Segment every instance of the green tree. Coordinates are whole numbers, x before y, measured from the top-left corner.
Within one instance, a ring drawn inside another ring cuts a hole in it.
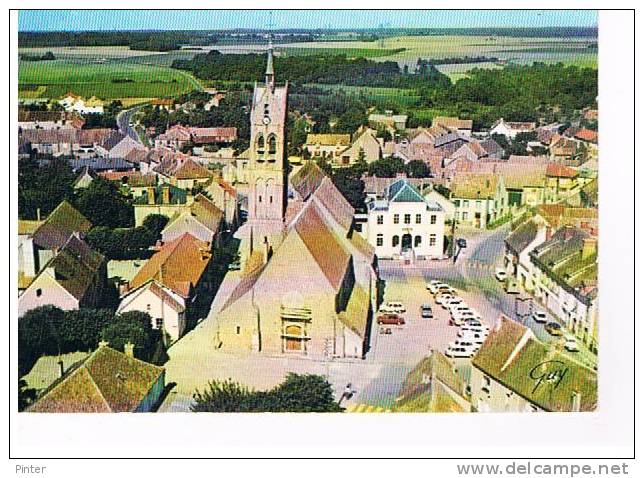
[[[90,220],[94,226],[106,226],[111,228],[124,227],[129,227],[133,225],[134,219],[133,207],[128,200],[119,190],[118,186],[113,182],[100,177],[93,180],[90,185],[79,194],[76,204],[80,212]]]
[[[412,160],[404,166],[404,170],[408,177],[415,178],[427,178],[430,174],[430,170],[428,165],[424,162],[420,160]]]
[[[369,164],[368,173],[378,177],[387,177],[391,178],[395,177],[397,173],[404,172],[405,168],[404,161],[400,158],[390,157],[388,158],[381,158]]]
[[[159,238],[163,230],[167,224],[169,220],[167,216],[160,214],[151,214],[146,216],[142,224],[142,226],[148,230],[154,236],[155,240]]]
[[[38,209],[43,216],[50,214],[64,199],[72,200],[74,196],[73,183],[76,177],[68,163],[62,159],[53,160],[41,167],[36,159],[19,159],[18,174],[18,202],[19,218],[24,219],[36,219]]]
[[[151,318],[147,313],[127,314],[117,315],[111,322],[103,327],[100,333],[101,340],[108,342],[110,346],[123,352],[125,344],[130,343],[134,345],[135,356],[145,361],[150,357],[153,343],[151,339]],[[141,318],[139,314],[145,314],[148,318]]]
[[[18,410],[23,411],[36,400],[37,396],[36,390],[32,388],[29,388],[27,382],[23,379],[19,379],[18,386]]]

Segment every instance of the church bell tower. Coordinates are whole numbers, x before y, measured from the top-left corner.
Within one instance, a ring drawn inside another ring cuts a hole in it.
[[[287,98],[288,84],[276,87],[272,43],[269,39],[265,77],[265,83],[255,85],[250,116],[251,126],[250,149],[248,172],[249,189],[248,222],[253,232],[253,241],[257,244],[269,242],[275,247],[275,236],[280,236],[283,231],[287,197],[287,177],[285,127],[287,111]]]

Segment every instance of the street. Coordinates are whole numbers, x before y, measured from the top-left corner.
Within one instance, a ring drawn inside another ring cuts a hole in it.
[[[118,113],[116,117],[117,126],[120,133],[129,136],[137,142],[142,143],[138,133],[134,127],[130,125],[133,114],[141,108],[141,106],[137,106],[132,108],[123,110]]]

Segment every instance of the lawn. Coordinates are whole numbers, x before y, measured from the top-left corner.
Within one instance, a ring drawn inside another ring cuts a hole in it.
[[[362,48],[342,47],[338,48],[332,47],[296,47],[280,46],[277,51],[287,56],[314,55],[322,54],[337,55],[345,55],[349,58],[365,58],[384,57],[399,53],[401,53],[402,49],[384,49],[375,47],[369,48]]]
[[[95,63],[67,60],[54,60],[56,61],[19,62],[19,84],[20,96],[32,96],[36,90],[39,98],[58,98],[70,91],[86,97],[94,95],[102,99],[168,97],[177,95],[201,88],[200,84],[191,76],[185,72],[159,66],[130,64],[119,62]]]

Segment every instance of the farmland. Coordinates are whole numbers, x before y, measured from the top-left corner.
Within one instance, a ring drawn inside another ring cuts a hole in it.
[[[174,96],[201,88],[200,84],[187,73],[161,66],[136,64],[119,61],[108,61],[104,63],[89,63],[76,60],[57,60],[53,61],[29,62],[20,61],[19,66],[19,89],[21,98],[57,98],[71,90],[75,93],[84,96],[96,96],[103,99],[132,98],[148,98]]]

